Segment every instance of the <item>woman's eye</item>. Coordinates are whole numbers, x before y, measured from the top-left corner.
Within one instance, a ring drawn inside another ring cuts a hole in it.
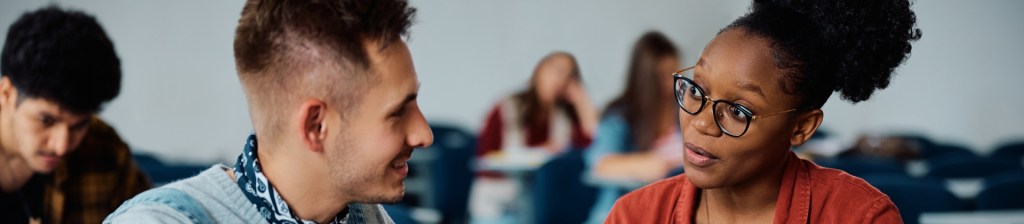
[[[690,86],[689,90],[687,90],[691,93],[689,95],[693,96],[695,98],[702,98],[704,97],[702,92],[695,86]]]
[[[730,106],[730,110],[729,111],[732,118],[739,120],[744,120],[749,118],[748,114],[739,106]]]

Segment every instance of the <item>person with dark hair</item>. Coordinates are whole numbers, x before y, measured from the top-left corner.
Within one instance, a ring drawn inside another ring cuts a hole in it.
[[[750,11],[722,30],[705,48],[695,66],[680,70],[673,75],[676,104],[679,108],[679,123],[683,136],[686,173],[645,186],[620,198],[607,218],[607,223],[902,223],[897,208],[887,196],[861,179],[838,170],[825,168],[797,157],[790,148],[805,143],[821,124],[825,113],[820,109],[833,92],[840,92],[842,98],[854,103],[867,100],[875,90],[887,87],[895,68],[905,61],[911,50],[911,43],[921,37],[909,0],[858,1],[854,0],[821,1],[811,0],[755,0]]]
[[[125,203],[105,219],[106,223],[393,223],[379,203],[398,203],[404,196],[404,180],[409,171],[407,163],[414,149],[429,146],[433,141],[432,133],[416,102],[419,84],[410,53],[404,39],[416,11],[404,0],[363,1],[359,0],[315,1],[278,0],[250,0],[245,3],[235,34],[234,49],[237,72],[247,100],[254,131],[246,139],[236,164],[232,167],[216,165],[193,177],[145,192]]]
[[[670,172],[682,167],[682,142],[676,121],[677,114],[675,105],[663,103],[673,101],[672,86],[670,80],[664,79],[664,74],[669,74],[679,68],[681,56],[673,43],[662,33],[655,31],[646,32],[635,44],[629,62],[626,85],[623,92],[610,103],[605,110],[597,129],[594,141],[585,152],[585,161],[592,176],[616,182],[633,183],[649,183],[668,176]],[[590,223],[602,223],[615,201],[622,195],[627,186],[611,184],[602,186],[591,213]]]
[[[104,104],[119,95],[122,74],[119,60],[113,44],[95,18],[85,13],[49,6],[22,15],[8,30],[0,60],[0,170],[0,217],[12,223],[26,223],[31,220],[46,223],[98,223],[123,201],[151,187],[149,181],[133,162],[129,149],[114,130],[96,116]]]
[[[567,52],[558,51],[549,54],[541,59],[535,67],[528,87],[522,91],[499,101],[488,114],[477,143],[477,158],[528,157],[518,155],[526,155],[539,152],[544,155],[556,155],[571,149],[582,149],[590,144],[592,134],[597,122],[597,115],[582,85],[582,77],[576,58]],[[498,172],[488,171],[480,171],[473,183],[470,195],[469,208],[470,218],[472,223],[491,223],[509,221],[515,218],[506,215],[521,194],[518,184]]]

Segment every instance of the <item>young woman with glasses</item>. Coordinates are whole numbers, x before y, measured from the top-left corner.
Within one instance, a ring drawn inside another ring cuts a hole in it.
[[[616,204],[606,222],[612,223],[902,223],[897,209],[888,197],[861,179],[837,170],[820,167],[811,162],[798,158],[790,149],[807,141],[820,125],[825,115],[821,108],[833,92],[839,92],[842,98],[854,103],[867,100],[875,90],[887,87],[894,69],[906,59],[911,50],[911,43],[921,36],[908,0],[821,0],[755,0],[749,12],[726,27],[705,47],[696,65],[664,77],[673,82],[679,114],[679,124],[683,137],[685,174],[657,182],[623,196]]]

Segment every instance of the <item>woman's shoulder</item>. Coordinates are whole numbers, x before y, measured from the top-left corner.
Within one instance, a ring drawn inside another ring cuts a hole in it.
[[[686,178],[686,174],[681,174],[676,176],[656,181],[625,194],[617,200],[614,207],[624,207],[622,209],[632,209],[649,208],[655,206],[674,205],[679,198],[680,195],[686,193],[686,188],[693,188],[689,187],[690,183]]]
[[[877,189],[862,179],[840,170],[820,166],[810,161],[802,160],[803,164],[807,167],[812,185],[817,189],[829,189],[835,193],[842,193],[846,196],[853,196],[861,198],[870,198],[874,199],[881,198],[887,198],[887,196]]]
[[[678,195],[683,192],[683,188],[690,185],[684,174],[680,174],[675,176],[656,181],[643,187],[634,190],[623,196],[623,200],[628,197],[632,198],[643,199],[648,198],[652,196],[663,197],[669,194]]]
[[[840,170],[818,166],[812,162],[804,160],[802,162],[809,172],[812,205],[818,205],[816,209],[812,208],[812,213],[818,213],[817,217],[824,220],[841,220],[850,221],[861,218],[865,220],[887,220],[892,221],[901,219],[895,205],[888,196],[862,179]]]
[[[647,221],[657,222],[669,219],[677,206],[683,206],[678,202],[693,201],[687,200],[687,196],[692,196],[694,190],[686,178],[684,173],[676,176],[661,180],[635,190],[621,197],[614,205],[608,217],[608,221],[612,221],[616,220],[636,223],[637,219],[652,219]]]

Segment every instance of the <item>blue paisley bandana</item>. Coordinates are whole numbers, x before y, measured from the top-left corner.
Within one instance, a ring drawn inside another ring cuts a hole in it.
[[[257,143],[255,134],[250,134],[247,139],[247,143],[235,166],[234,170],[238,185],[248,200],[254,204],[263,217],[271,224],[317,224],[313,221],[299,219],[293,215],[288,205],[281,197],[262,172],[257,156]],[[331,224],[340,224],[345,223],[348,216],[348,205],[346,208],[337,215]]]

